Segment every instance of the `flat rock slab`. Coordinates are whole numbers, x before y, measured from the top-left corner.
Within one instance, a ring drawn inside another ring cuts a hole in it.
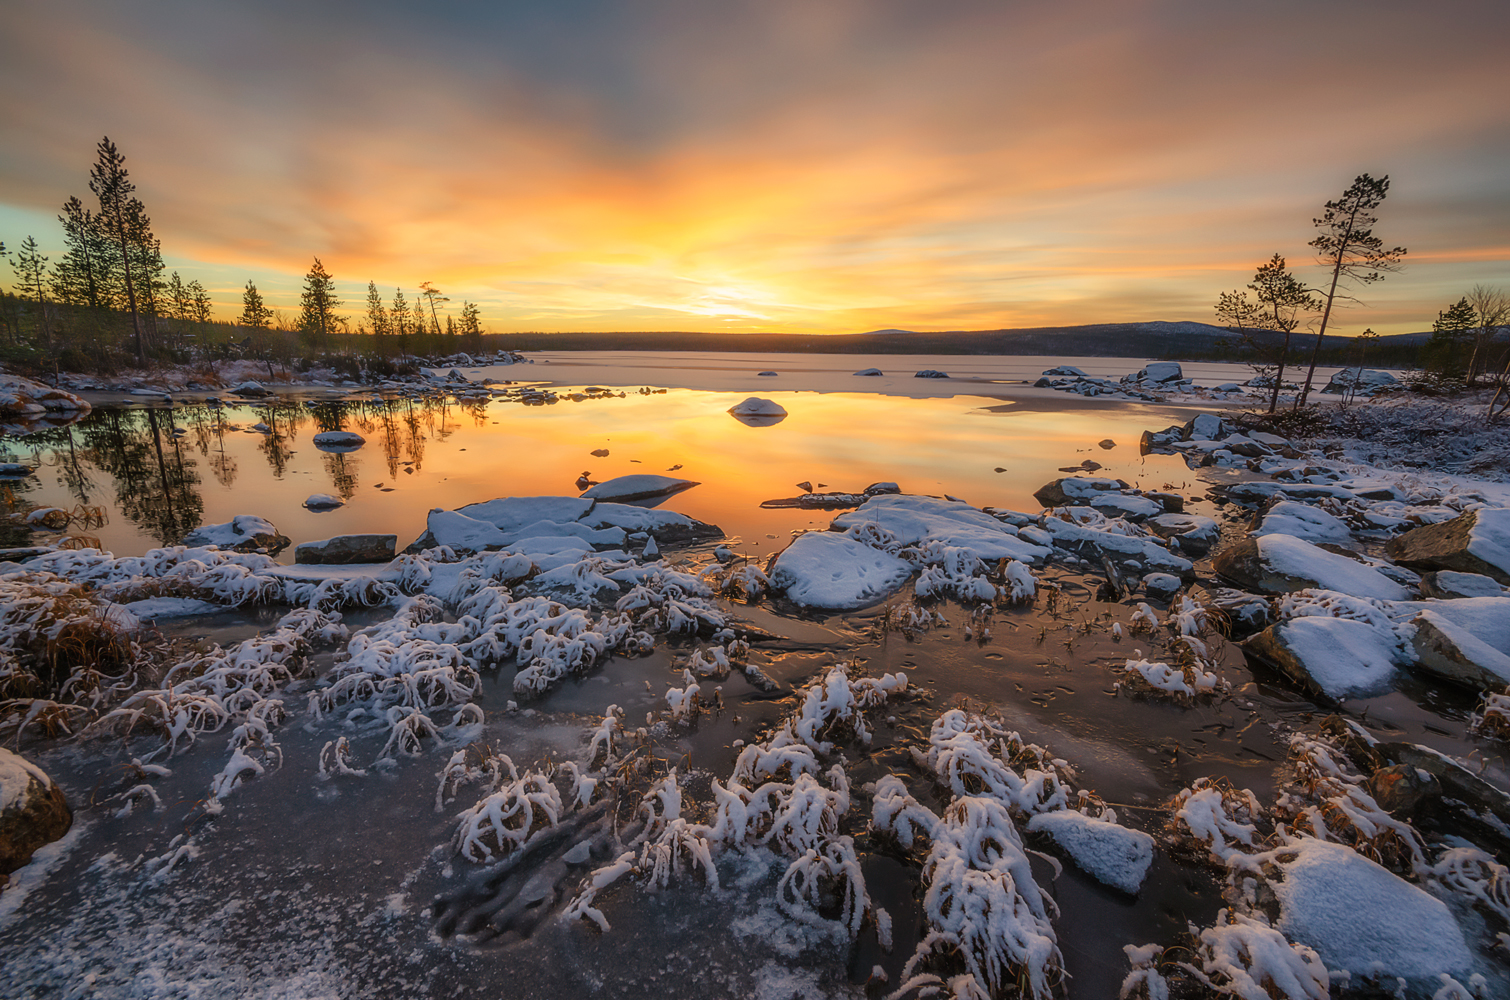
[[[1278,623],[1251,637],[1242,644],[1246,652],[1283,672],[1305,688],[1335,700],[1381,693],[1390,689],[1397,673],[1398,652],[1392,636],[1377,626],[1362,621],[1324,616],[1305,616]]]
[[[637,474],[614,478],[592,487],[582,493],[580,498],[609,501],[619,503],[633,503],[656,499],[662,499],[699,485],[698,482],[671,477],[647,474]]]
[[[1503,584],[1510,585],[1510,508],[1471,510],[1451,520],[1422,526],[1401,534],[1387,543],[1386,552],[1396,563],[1418,570],[1450,570],[1489,576]]]
[[[325,540],[302,543],[295,548],[295,564],[331,564],[386,563],[395,558],[397,536],[393,534],[353,534],[336,536]]]
[[[1403,601],[1410,596],[1405,588],[1367,564],[1321,548],[1301,539],[1282,534],[1267,534],[1241,541],[1217,554],[1211,563],[1218,574],[1245,590],[1279,594],[1310,588],[1334,590],[1351,596]]]

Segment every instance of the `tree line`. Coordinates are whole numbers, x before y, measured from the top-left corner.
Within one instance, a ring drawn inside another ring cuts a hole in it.
[[[396,289],[390,306],[385,304],[374,282],[369,282],[365,316],[353,327],[335,288],[335,281],[317,256],[305,278],[298,315],[289,323],[268,306],[252,279],[245,285],[242,314],[233,322],[214,321],[210,296],[200,280],[166,272],[160,240],[117,146],[106,136],[99,142],[89,177],[90,203],[70,195],[59,213],[63,250],[54,261],[29,234],[11,254],[0,241],[0,257],[7,258],[15,275],[15,289],[0,292],[0,357],[48,368],[99,370],[129,363],[144,366],[155,361],[178,363],[237,353],[289,362],[298,350],[320,354],[351,343],[351,334],[373,336],[363,351],[383,357],[481,350],[484,333],[477,304],[463,301],[459,317],[444,314],[441,307],[450,300],[430,282],[423,282],[411,305],[402,289]]]
[[[1324,337],[1337,308],[1360,301],[1349,291],[1374,283],[1401,269],[1408,251],[1403,246],[1390,247],[1373,232],[1390,183],[1387,175],[1377,179],[1362,173],[1337,200],[1326,202],[1321,216],[1312,220],[1318,234],[1309,242],[1326,277],[1320,286],[1310,287],[1289,269],[1286,258],[1277,252],[1259,267],[1245,289],[1219,293],[1215,308],[1218,322],[1235,335],[1228,346],[1270,383],[1269,413],[1276,412],[1288,367],[1304,364],[1307,372],[1294,397],[1294,408],[1303,408],[1312,389]],[[1506,410],[1498,404],[1510,379],[1510,341],[1502,337],[1510,321],[1510,296],[1500,289],[1479,285],[1439,314],[1427,343],[1417,352],[1414,385],[1430,392],[1452,392],[1488,383],[1499,389],[1490,407],[1491,420]],[[1369,328],[1353,340],[1354,356],[1346,362],[1361,369],[1379,336]],[[1294,338],[1315,333],[1309,356]]]

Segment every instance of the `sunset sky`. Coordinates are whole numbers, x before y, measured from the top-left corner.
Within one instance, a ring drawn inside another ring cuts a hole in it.
[[[291,318],[311,256],[321,256],[357,322],[369,278],[388,296],[431,280],[453,299],[479,301],[487,329],[857,332],[878,328],[953,330],[1149,320],[1210,320],[1217,292],[1239,286],[1276,250],[1319,283],[1308,246],[1312,218],[1361,171],[1392,178],[1377,234],[1410,250],[1406,271],[1370,288],[1339,318],[1338,333],[1419,331],[1476,282],[1510,288],[1510,111],[1504,65],[1510,2],[1265,2],[1122,0],[1028,4],[1003,0],[549,0],[481,3],[143,2],[9,0],[0,34],[0,237],[12,251],[28,233],[58,251],[57,209],[71,193],[88,201],[87,174],[102,134],[120,145],[171,266],[209,287],[221,318],[236,316],[247,278]]]

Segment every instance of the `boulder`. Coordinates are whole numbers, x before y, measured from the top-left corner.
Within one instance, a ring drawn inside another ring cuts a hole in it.
[[[1422,597],[1445,600],[1481,597],[1510,596],[1510,591],[1491,577],[1479,574],[1442,570],[1423,573],[1420,586]]]
[[[1412,641],[1418,668],[1435,676],[1479,690],[1496,689],[1510,683],[1510,597],[1480,597],[1454,600],[1422,610],[1413,620],[1414,633]]]
[[[1149,597],[1161,601],[1167,601],[1177,593],[1183,585],[1183,581],[1179,577],[1165,573],[1151,573],[1144,577],[1142,582],[1146,593]]]
[[[325,540],[302,543],[295,548],[295,564],[343,564],[388,562],[395,558],[397,536],[393,534],[353,534],[336,536]]]
[[[1232,430],[1225,420],[1214,414],[1202,412],[1186,423],[1182,429],[1183,440],[1220,440],[1231,434]]]
[[[948,374],[937,370],[926,369],[917,372],[914,377],[918,378],[937,379],[947,379],[951,377]]]
[[[868,368],[853,373],[854,376],[867,377],[874,377],[883,376],[884,374],[880,369],[874,368]]]
[[[1180,382],[1183,377],[1182,368],[1178,362],[1151,362],[1123,381],[1131,381],[1160,384]]]
[[[1220,538],[1220,526],[1214,519],[1200,515],[1177,513],[1166,513],[1148,519],[1143,523],[1160,537],[1175,542],[1184,553],[1198,558],[1207,554]]]
[[[272,395],[272,392],[264,387],[260,383],[253,381],[246,381],[229,390],[232,394],[247,397],[264,397]]]
[[[1269,599],[1242,591],[1228,588],[1216,588],[1203,598],[1198,598],[1202,604],[1206,604],[1222,612],[1226,617],[1232,638],[1239,639],[1257,633],[1272,624],[1273,610]]]
[[[1137,894],[1152,862],[1155,845],[1154,837],[1109,821],[1066,809],[1036,814],[1025,826],[1028,832],[1045,836],[1080,868],[1101,882],[1129,894]]]
[[[1046,370],[1042,372],[1042,376],[1057,376],[1088,377],[1088,373],[1077,367],[1068,365],[1061,365]]]
[[[9,749],[0,748],[0,874],[9,874],[26,864],[37,849],[63,836],[71,827],[72,815],[63,793],[45,772]]]
[[[1243,649],[1252,657],[1281,671],[1307,689],[1333,699],[1376,694],[1389,689],[1395,676],[1399,655],[1392,632],[1364,621],[1326,616],[1305,616],[1278,623],[1243,641]]]
[[[1363,369],[1355,367],[1341,370],[1333,375],[1321,391],[1325,393],[1340,394],[1355,392],[1359,395],[1371,395],[1382,390],[1397,387],[1399,383],[1395,376],[1387,371]]]
[[[1217,554],[1212,561],[1217,574],[1245,590],[1274,594],[1286,593],[1309,588],[1335,590],[1352,596],[1402,601],[1410,596],[1404,587],[1365,563],[1318,547],[1298,538],[1281,534],[1267,534],[1243,540]]]
[[[281,534],[271,522],[253,515],[236,515],[230,522],[202,526],[184,536],[180,544],[190,547],[212,546],[224,550],[247,552],[262,549],[277,551],[286,547],[290,542],[289,538]]]
[[[1065,477],[1050,482],[1035,492],[1034,497],[1046,508],[1087,504],[1094,493],[1113,492],[1129,489],[1129,484],[1121,479],[1077,477]]]
[[[1510,508],[1485,509],[1467,511],[1454,519],[1412,529],[1390,540],[1385,552],[1396,563],[1418,570],[1449,570],[1490,576],[1501,583],[1510,585]]]
[[[1288,535],[1314,543],[1329,543],[1343,545],[1350,543],[1353,539],[1349,526],[1338,518],[1317,507],[1295,501],[1279,501],[1268,507],[1255,521],[1253,534],[1260,535],[1275,533]]]
[[[801,535],[775,559],[770,574],[772,585],[786,592],[787,598],[800,605],[838,610],[854,609],[878,602],[898,590],[913,573],[913,565],[898,557],[868,546],[839,533],[819,531]]]
[[[737,415],[762,416],[786,416],[788,411],[772,400],[755,397],[749,397],[742,402],[729,409],[729,413]]]

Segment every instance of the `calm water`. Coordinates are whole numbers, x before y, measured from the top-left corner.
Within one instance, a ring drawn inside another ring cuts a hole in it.
[[[106,508],[107,524],[83,532],[120,556],[175,542],[197,526],[252,513],[269,519],[296,543],[343,533],[395,532],[402,547],[423,532],[427,511],[512,495],[577,495],[576,479],[587,471],[595,482],[639,472],[678,476],[702,483],[664,505],[720,526],[754,552],[782,546],[792,530],[827,522],[820,512],[760,509],[761,501],[800,494],[799,481],[834,490],[857,491],[876,481],[896,481],[908,492],[955,495],[975,505],[1037,510],[1032,491],[1088,458],[1105,465],[1105,473],[1148,486],[1193,484],[1193,476],[1176,457],[1137,455],[1141,430],[1187,420],[1191,411],[1171,407],[1095,403],[1054,393],[1044,400],[960,396],[922,399],[866,393],[765,391],[790,414],[776,426],[750,427],[725,412],[746,394],[672,388],[663,394],[614,396],[529,406],[503,399],[464,405],[431,401],[341,402],[99,409],[77,424],[21,438],[0,439],[0,460],[38,464],[36,475],[12,484],[18,502],[71,508],[77,504]],[[368,443],[356,452],[332,455],[316,449],[310,438],[328,428],[357,431]],[[336,511],[315,514],[301,505],[313,493],[335,494],[348,502]]]

